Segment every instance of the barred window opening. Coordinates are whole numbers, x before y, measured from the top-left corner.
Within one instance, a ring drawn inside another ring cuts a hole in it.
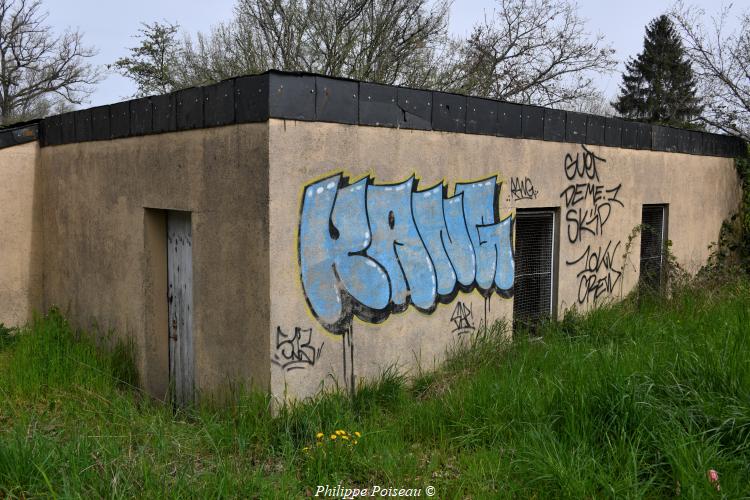
[[[640,268],[639,285],[651,290],[659,290],[662,285],[662,279],[664,264],[665,218],[665,205],[643,205],[642,212]]]
[[[515,229],[515,267],[513,317],[513,329],[525,328],[533,333],[540,321],[552,317],[553,309],[554,255],[555,251],[554,232],[555,212],[548,210],[518,210],[516,214]]]

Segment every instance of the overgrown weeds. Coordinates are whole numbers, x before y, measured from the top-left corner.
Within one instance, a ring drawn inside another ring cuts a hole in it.
[[[340,392],[288,405],[271,417],[268,395],[244,392],[228,407],[205,406],[175,414],[170,406],[143,399],[130,385],[135,380],[128,355],[100,351],[82,334],[77,335],[56,310],[14,334],[1,333],[0,398],[0,497],[211,497],[290,498],[314,493],[317,485],[435,487],[439,498],[671,497],[708,498],[719,495],[706,474],[711,469],[718,471],[722,494],[734,498],[750,495],[750,284],[746,278],[736,275],[724,283],[696,280],[672,290],[669,300],[651,294],[542,325],[534,338],[520,334],[510,343],[506,325],[498,324],[454,350],[441,369],[408,379],[392,367],[378,380],[360,387],[354,398]]]
[[[17,339],[16,335],[19,329],[15,328],[10,328],[5,326],[4,324],[0,323],[0,350],[8,347],[14,344]]]

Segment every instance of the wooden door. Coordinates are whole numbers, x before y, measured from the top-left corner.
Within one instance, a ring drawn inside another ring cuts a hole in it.
[[[194,349],[192,325],[192,241],[191,216],[189,212],[169,211],[167,217],[168,270],[169,338],[169,367],[173,401],[176,405],[182,406],[192,403],[194,399]]]

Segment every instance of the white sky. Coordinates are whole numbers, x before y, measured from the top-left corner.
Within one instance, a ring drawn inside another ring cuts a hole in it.
[[[105,66],[128,54],[127,48],[137,44],[132,37],[140,27],[140,22],[166,21],[178,23],[187,32],[207,31],[212,25],[231,18],[234,0],[126,0],[122,1],[102,0],[45,0],[43,6],[49,12],[48,23],[58,32],[68,27],[79,28],[84,34],[84,41],[99,50],[92,63]],[[578,0],[579,12],[588,20],[587,29],[593,33],[602,33],[616,51],[615,57],[620,61],[620,71],[625,60],[641,51],[645,25],[653,18],[668,10],[672,0]],[[482,19],[484,12],[491,12],[496,2],[492,0],[454,0],[450,20],[450,31],[455,35],[466,35],[476,20]],[[93,106],[120,101],[135,93],[135,86],[127,79],[116,74],[110,74],[99,85],[87,106]],[[610,75],[602,75],[597,83],[606,96],[611,99],[617,92],[621,76],[618,71]],[[717,12],[721,1],[702,0],[685,1],[703,7],[708,13]],[[734,14],[750,8],[750,0],[734,0]]]

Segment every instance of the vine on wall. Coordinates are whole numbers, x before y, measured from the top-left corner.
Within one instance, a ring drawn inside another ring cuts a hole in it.
[[[750,273],[750,149],[744,155],[735,159],[735,165],[740,179],[742,190],[742,195],[738,212],[724,222],[720,231],[719,240],[710,246],[712,251],[707,265],[702,272],[721,272],[742,270],[746,273]]]

